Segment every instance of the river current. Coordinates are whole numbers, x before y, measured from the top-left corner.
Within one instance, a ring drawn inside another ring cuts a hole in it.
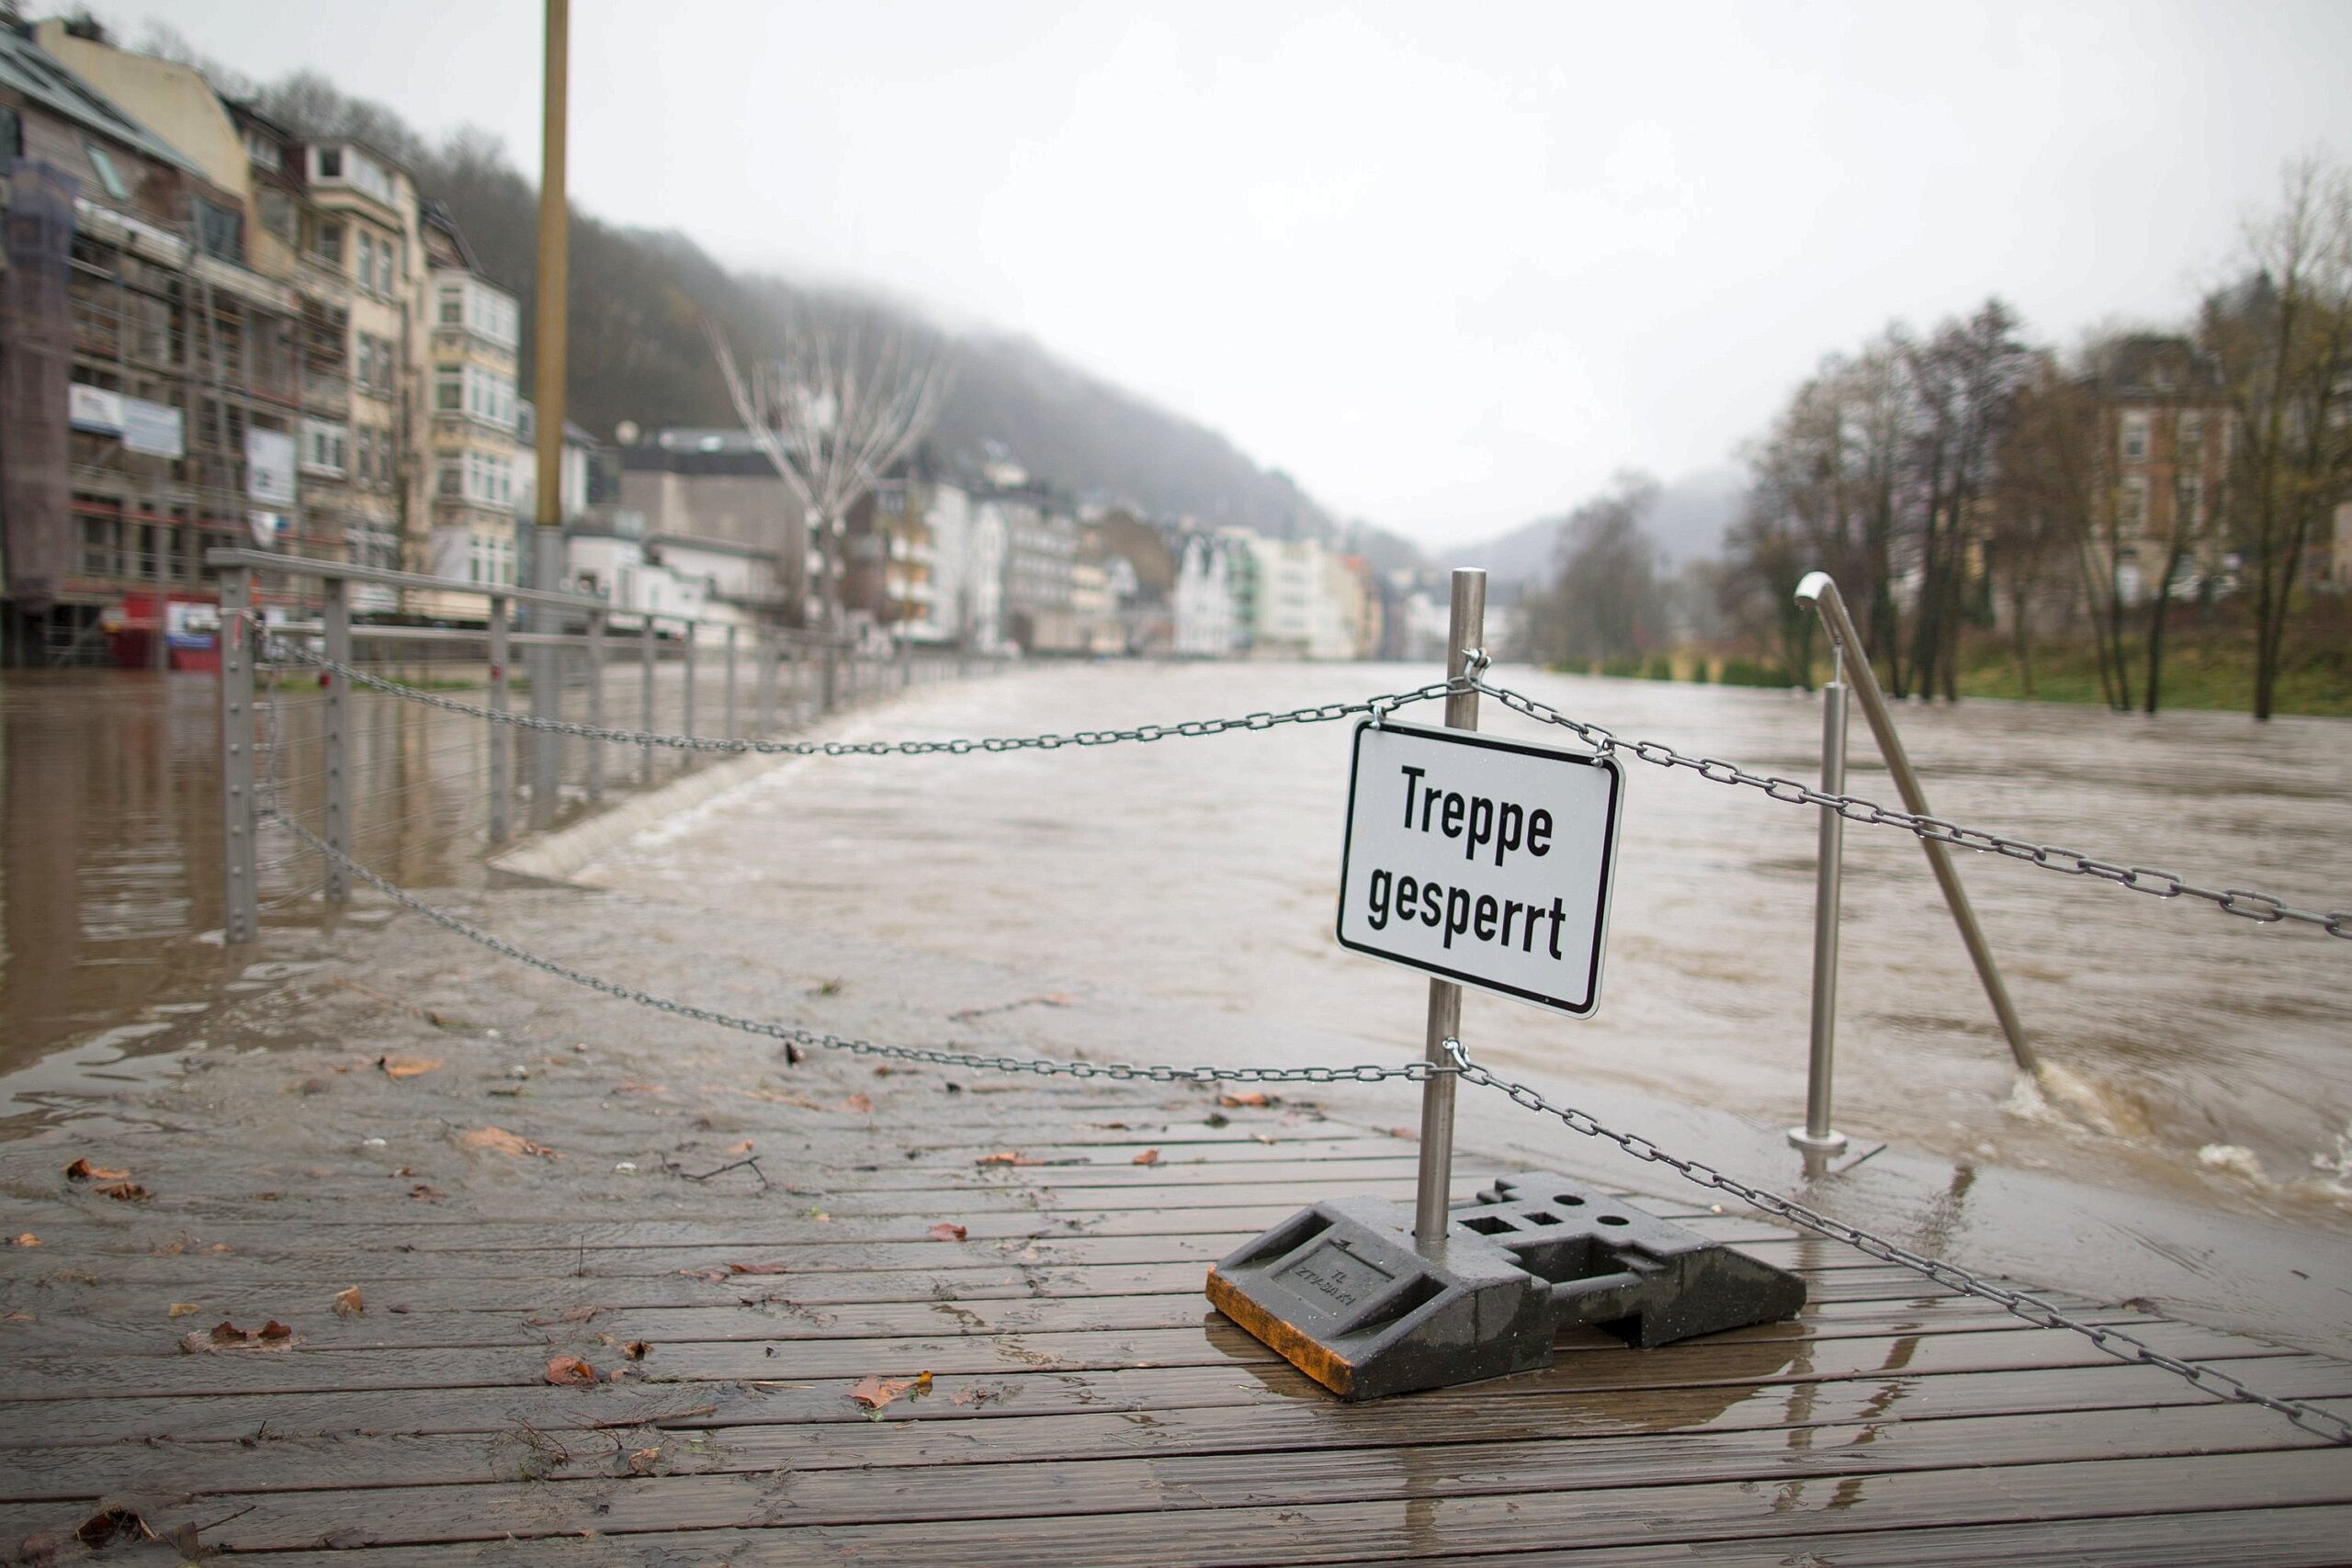
[[[1216,1009],[1243,1032],[1260,1019],[1340,1031],[1389,1055],[1418,1054],[1427,987],[1419,976],[1339,948],[1333,932],[1351,725],[1338,723],[1138,745],[951,757],[792,762],[606,859],[591,874],[616,886],[1083,980]],[[2336,1168],[2352,1135],[2352,943],[1985,856],[1962,854],[1961,869],[2033,1043],[2077,1094],[2057,1104],[2024,1087],[1917,844],[1898,830],[1848,829],[1835,1122],[1850,1135],[2341,1223],[2347,1196]],[[1601,1080],[1786,1125],[1804,1116],[1817,812],[1631,760],[1600,1013],[1580,1021],[1475,992],[1464,999],[1464,1036],[1485,1060],[1570,1084]],[[2121,716],[2076,707],[1977,702],[1897,711],[1937,811],[1956,820],[2324,909],[2352,905],[2352,724],[2199,713]],[[946,738],[1118,727],[1283,709],[1411,688],[1429,671],[1395,665],[1063,665],[917,694],[847,732]],[[1817,777],[1819,705],[1804,694],[1500,671],[1496,679],[1611,729],[1796,778]],[[1895,795],[1857,715],[1849,789],[1893,804]],[[1540,727],[1487,701],[1481,728],[1543,739]]]

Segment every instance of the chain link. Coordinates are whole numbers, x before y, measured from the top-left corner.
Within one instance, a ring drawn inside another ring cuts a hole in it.
[[[1283,711],[1113,729],[1015,737],[861,742],[736,739],[639,731],[491,709],[391,681],[273,637],[274,651],[349,682],[461,716],[521,728],[634,746],[655,746],[696,752],[825,757],[960,755],[1104,745],[1214,736],[1238,730],[1263,731],[1284,725],[1334,722],[1356,716],[1382,716],[1413,704],[1434,700],[1468,688],[1468,681],[1433,682],[1410,691]]]
[[[1703,1163],[1676,1156],[1645,1137],[1612,1130],[1581,1110],[1555,1105],[1526,1084],[1509,1080],[1471,1061],[1458,1038],[1443,1042],[1462,1083],[1496,1089],[1522,1108],[1555,1118],[1573,1132],[1611,1143],[1638,1160],[1665,1167],[1694,1183],[1725,1194],[1767,1213],[1843,1244],[1881,1261],[1904,1267],[1946,1286],[1993,1303],[2032,1325],[2075,1332],[2120,1359],[2160,1368],[2220,1398],[2260,1405],[2281,1415],[2303,1430],[2334,1443],[2352,1445],[2352,1422],[2310,1403],[2265,1394],[2216,1367],[2175,1358],[2125,1330],[2082,1321],[2029,1294],[1995,1282],[1951,1263],[1920,1254],[1788,1198],[1745,1183]]]
[[[1054,1077],[1167,1084],[1261,1083],[1377,1083],[1392,1079],[1420,1082],[1455,1070],[1421,1060],[1399,1066],[1272,1067],[1107,1063],[978,1054],[863,1041],[776,1021],[745,1018],[685,1003],[587,973],[528,951],[421,900],[367,866],[340,852],[303,825],[273,810],[264,815],[313,850],[396,903],[469,942],[515,962],[589,989],[673,1016],[782,1042],[790,1049],[804,1047],[940,1066]]]
[[[2243,889],[2219,889],[2199,886],[2172,872],[2099,860],[2081,852],[1959,825],[1942,818],[1876,804],[1860,796],[1825,792],[1789,778],[1758,773],[1721,759],[1686,754],[1660,741],[1623,739],[1604,727],[1568,716],[1549,705],[1480,679],[1474,682],[1476,691],[1526,717],[1567,730],[1600,753],[1626,752],[1656,767],[1690,769],[1713,783],[1754,788],[1782,804],[1827,807],[1850,822],[1904,829],[1924,840],[2007,857],[2067,875],[2087,875],[2130,890],[2168,899],[2185,896],[2209,903],[2224,913],[2267,924],[2290,921],[2315,926],[2333,938],[2352,939],[2352,911],[2321,912],[2296,908],[2269,894]]]

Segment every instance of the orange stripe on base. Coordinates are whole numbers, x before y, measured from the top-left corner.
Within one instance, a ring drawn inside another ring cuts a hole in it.
[[[1245,1295],[1211,1265],[1206,1280],[1206,1295],[1212,1305],[1310,1377],[1342,1399],[1350,1396],[1355,1377],[1353,1365],[1283,1319],[1275,1316]]]

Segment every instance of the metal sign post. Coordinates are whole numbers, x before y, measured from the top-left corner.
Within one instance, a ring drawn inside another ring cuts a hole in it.
[[[1416,1245],[1432,1257],[1442,1252],[1447,1230],[1456,1086],[1450,1073],[1429,1077],[1423,1089],[1415,1230]],[[1471,651],[1482,652],[1487,577],[1484,569],[1458,568],[1452,572],[1446,675],[1455,681],[1468,673]],[[1433,1066],[1448,1066],[1443,1042],[1459,1036],[1462,992],[1459,985],[1434,977],[1429,984],[1424,1059]],[[1476,692],[1456,690],[1445,699],[1444,722],[1448,727],[1476,731],[1479,700]]]
[[[1349,1197],[1313,1204],[1227,1256],[1209,1271],[1205,1294],[1216,1309],[1343,1399],[1364,1399],[1545,1367],[1562,1322],[1591,1323],[1643,1348],[1789,1315],[1804,1303],[1797,1277],[1617,1202],[1604,1190],[1548,1172],[1500,1179],[1460,1211],[1449,1208],[1456,1077],[1443,1071],[1425,1079],[1417,1205],[1410,1213],[1387,1200]],[[1482,989],[1575,1016],[1589,1016],[1597,1004],[1623,775],[1611,756],[1476,734],[1476,691],[1449,692],[1443,728],[1368,720],[1356,729],[1336,936],[1342,945],[1430,975],[1425,1054],[1430,1066],[1452,1067],[1464,987]],[[1448,673],[1455,682],[1483,668],[1485,572],[1453,572]]]

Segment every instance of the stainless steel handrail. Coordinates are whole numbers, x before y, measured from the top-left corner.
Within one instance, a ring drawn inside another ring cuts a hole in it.
[[[1795,601],[1815,610],[1851,675],[1852,686],[1906,809],[1917,817],[1933,815],[1924,789],[1911,762],[1850,615],[1832,578],[1816,570],[1804,577],[1795,592]],[[2040,1079],[2042,1066],[2028,1038],[1946,845],[1933,839],[1921,837],[1920,843],[2019,1069]],[[1824,1052],[1820,1066],[1826,1074],[1828,1059]]]

